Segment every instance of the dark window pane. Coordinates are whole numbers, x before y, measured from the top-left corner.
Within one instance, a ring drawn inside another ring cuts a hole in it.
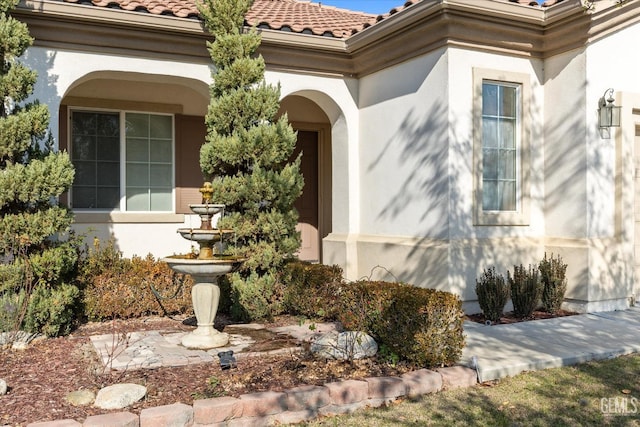
[[[96,193],[94,187],[80,187],[72,186],[73,208],[96,208]]]
[[[120,174],[119,163],[115,162],[99,162],[97,168],[97,184],[100,186],[114,186],[119,188]]]
[[[103,209],[118,210],[120,201],[119,187],[100,187],[98,192],[97,201],[97,208]]]
[[[120,156],[120,152],[119,137],[97,137],[97,159],[100,160],[119,161]]]
[[[96,156],[96,140],[94,136],[79,134],[81,135],[73,135],[72,140],[71,151],[71,155],[73,160],[95,160]]]
[[[96,121],[97,119],[96,114],[92,113],[74,112],[72,115],[72,135],[96,135],[96,131],[97,125]]]
[[[74,184],[85,186],[94,186],[96,183],[96,163],[91,161],[78,161],[74,162],[75,170]]]
[[[97,135],[101,136],[114,137],[119,137],[119,114],[99,114],[97,121],[98,122],[97,129]]]

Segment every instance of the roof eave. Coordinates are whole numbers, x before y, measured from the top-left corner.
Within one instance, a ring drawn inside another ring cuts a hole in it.
[[[259,52],[264,57],[269,69],[273,69],[327,75],[342,75],[351,76],[353,72],[352,57],[346,52],[345,39],[295,33],[266,29],[259,29],[262,39]]]
[[[205,41],[211,37],[205,32],[199,20],[140,13],[134,13],[117,9],[113,9],[48,0],[21,0],[13,14],[28,24],[31,34],[36,40],[36,46],[69,49],[84,51],[135,54],[147,57],[151,56],[201,62],[210,60]]]
[[[347,52],[353,55],[356,62],[355,75],[365,75],[445,46],[460,46],[527,57],[542,57],[544,37],[543,25],[545,13],[542,9],[491,0],[478,0],[471,2],[464,0],[441,0],[420,2],[347,39]]]

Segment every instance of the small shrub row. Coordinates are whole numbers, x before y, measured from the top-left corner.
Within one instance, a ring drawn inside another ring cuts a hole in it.
[[[283,280],[287,285],[284,292],[284,306],[288,312],[318,319],[339,321],[346,330],[365,331],[374,337],[385,351],[401,359],[423,367],[450,366],[460,358],[464,342],[462,326],[463,318],[462,304],[460,298],[448,292],[421,288],[407,284],[377,281],[360,281],[349,283],[343,282],[341,269],[336,266],[316,265],[296,262],[288,265],[283,274]]]
[[[116,318],[127,318],[154,315],[187,313],[192,310],[191,294],[192,280],[189,276],[176,275],[165,263],[155,260],[150,254],[145,258],[138,257],[124,258],[111,241],[101,248],[100,242],[95,241],[94,246],[82,261],[80,279],[84,290],[83,295],[84,313],[91,320],[102,320]],[[160,303],[152,290],[152,286],[162,298]]]
[[[281,276],[281,282],[286,284],[283,300],[283,307],[286,313],[300,315],[316,319],[336,319],[338,310],[337,303],[339,291],[343,284],[342,271],[341,267],[295,261],[286,264]]]
[[[507,285],[502,275],[496,273],[494,266],[484,271],[480,278],[476,280],[476,292],[480,307],[486,319],[492,321],[498,321],[503,314],[504,307],[510,297],[513,304],[514,315],[519,318],[530,317],[535,309],[541,305],[543,310],[552,313],[559,312],[567,286],[566,272],[567,266],[560,256],[547,258],[547,253],[537,266],[531,264],[527,269],[522,265],[514,265],[513,273],[507,272]]]
[[[530,317],[538,306],[542,290],[537,269],[530,264],[527,270],[523,265],[518,266],[514,265],[513,277],[508,271],[507,275],[510,288],[514,315],[518,318],[523,318]]]
[[[504,308],[510,296],[510,287],[506,284],[503,276],[495,272],[495,266],[488,269],[484,270],[479,280],[476,280],[476,285],[475,289],[478,299],[480,307],[486,319],[496,323],[503,315]]]
[[[545,252],[544,257],[539,266],[543,288],[542,293],[542,304],[544,309],[549,312],[554,313],[560,310],[561,305],[563,301],[567,286],[566,270],[568,265],[562,261],[561,257],[554,258],[553,254],[548,260]]]
[[[340,301],[338,318],[346,329],[367,331],[383,346],[404,360],[421,367],[434,367],[451,365],[459,359],[464,345],[462,304],[460,299],[454,294],[433,289],[426,289],[402,283],[360,281],[345,285]]]

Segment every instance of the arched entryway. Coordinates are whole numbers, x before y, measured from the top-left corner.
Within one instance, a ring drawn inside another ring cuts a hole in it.
[[[322,238],[326,237],[331,231],[331,127],[329,119],[322,109],[314,102],[304,97],[296,95],[292,95],[284,98],[281,103],[281,113],[287,112],[289,121],[298,133],[298,140],[295,155],[302,151],[302,163],[301,167],[305,182],[302,196],[297,200],[296,207],[300,216],[297,229],[301,232],[302,244],[297,256],[301,259],[312,262],[322,262]]]

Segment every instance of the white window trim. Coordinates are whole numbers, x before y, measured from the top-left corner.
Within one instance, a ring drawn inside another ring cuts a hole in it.
[[[69,126],[67,134],[67,145],[70,156],[72,157],[73,153],[71,120],[73,112],[117,113],[120,117],[120,198],[119,209],[115,210],[106,209],[76,208],[73,207],[73,188],[69,189],[69,198],[74,214],[80,214],[83,219],[86,213],[89,216],[97,214],[102,218],[106,213],[119,219],[115,222],[127,222],[124,216],[129,215],[141,216],[147,218],[154,215],[163,218],[158,222],[167,222],[167,215],[173,215],[176,211],[176,184],[175,180],[176,166],[176,141],[175,114],[162,112],[148,111],[143,111],[124,109],[111,109],[77,106],[69,106],[68,109]],[[125,117],[127,113],[134,113],[156,115],[170,116],[172,120],[172,186],[171,197],[172,205],[171,210],[163,211],[138,211],[126,210],[126,152]],[[171,217],[170,222],[175,222],[176,218]]]
[[[474,180],[473,215],[474,225],[530,225],[530,140],[531,130],[530,109],[531,91],[530,76],[527,74],[479,68],[473,68],[473,148]],[[488,81],[509,84],[515,84],[520,86],[518,103],[519,121],[518,153],[517,186],[517,211],[484,211],[483,206],[483,155],[482,104],[483,83]]]

